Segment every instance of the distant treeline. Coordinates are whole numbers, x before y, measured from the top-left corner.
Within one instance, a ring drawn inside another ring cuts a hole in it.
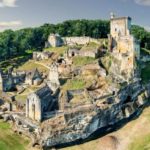
[[[95,38],[107,38],[107,34],[109,34],[110,30],[110,22],[105,20],[69,20],[55,25],[53,24],[44,24],[43,26],[36,28],[28,28],[15,31],[10,30],[6,30],[6,31],[0,33],[0,60],[14,57],[22,55],[25,55],[27,49],[28,50],[41,50],[43,49],[45,45],[45,41],[47,41],[48,35],[51,33],[58,33],[62,36],[89,36]],[[137,38],[141,40],[141,46],[150,49],[150,33],[145,30],[141,27],[137,26],[133,25],[135,26],[132,26],[132,32]]]

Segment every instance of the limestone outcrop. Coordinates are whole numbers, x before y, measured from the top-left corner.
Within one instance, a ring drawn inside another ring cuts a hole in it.
[[[103,102],[99,105],[98,102],[88,105],[80,106],[71,110],[67,110],[62,113],[52,120],[47,120],[42,123],[42,133],[41,131],[40,136],[41,137],[39,140],[40,144],[44,147],[49,147],[69,142],[72,142],[76,140],[88,138],[89,136],[97,130],[102,128],[106,128],[117,123],[118,122],[126,118],[128,118],[132,115],[140,112],[143,106],[147,103],[147,99],[150,98],[150,89],[148,88],[143,88],[139,82],[138,82],[131,84],[121,90],[115,95],[107,98],[106,97],[104,101],[99,99],[99,103],[101,101]]]

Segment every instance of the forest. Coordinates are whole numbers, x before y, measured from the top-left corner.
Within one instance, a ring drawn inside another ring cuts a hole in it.
[[[89,36],[95,38],[107,38],[107,34],[109,34],[110,30],[110,22],[106,20],[88,20],[82,19],[84,20],[72,20],[64,21],[63,23],[55,24],[45,24],[39,27],[33,28],[27,28],[14,31],[12,30],[6,30],[0,33],[0,60],[4,60],[15,57],[25,55],[27,51],[27,50],[40,51],[43,49],[50,33],[57,33],[64,37],[69,36]],[[142,27],[133,24],[132,29],[132,33],[135,37],[141,41],[141,47],[145,48],[150,50],[150,32],[147,31]]]

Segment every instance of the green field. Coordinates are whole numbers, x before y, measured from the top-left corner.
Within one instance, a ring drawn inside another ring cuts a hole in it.
[[[16,134],[11,130],[11,126],[7,123],[0,121],[0,150],[24,150],[28,149],[26,148],[29,143],[28,140],[27,140],[20,136]]]
[[[73,58],[73,66],[77,67],[81,66],[95,62],[96,62],[96,59],[91,57],[85,57],[77,56]]]
[[[139,137],[136,139],[135,139],[133,143],[131,143],[130,147],[129,145],[129,150],[150,150],[150,134],[148,135],[144,135],[146,136]]]

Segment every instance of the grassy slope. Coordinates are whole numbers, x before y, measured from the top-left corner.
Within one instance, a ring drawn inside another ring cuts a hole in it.
[[[128,147],[128,150],[150,150],[150,132],[149,127],[150,129],[150,108],[147,108],[142,115],[143,116],[140,116],[139,120],[135,121],[138,122],[139,126],[136,127],[136,130],[135,135],[134,135],[132,140],[131,141],[131,142]]]
[[[54,52],[58,54],[59,55],[63,55],[68,49],[68,47],[67,46],[64,46],[60,47],[56,47],[52,48],[54,47],[46,48],[45,51],[47,51]]]
[[[10,59],[3,61],[0,62],[0,68],[5,71],[11,67],[17,67],[23,64],[27,61],[28,61],[29,57],[30,56],[21,56],[19,57],[15,57],[17,58]]]
[[[16,69],[26,71],[34,70],[36,68],[40,71],[47,71],[46,67],[43,66],[39,64],[36,64],[35,61],[31,60],[25,63],[21,66],[18,68]]]
[[[9,124],[7,123],[3,123],[5,122],[0,121],[0,150],[25,150],[27,146],[29,143],[29,142],[18,135],[12,132],[12,131]]]
[[[81,66],[92,63],[92,62],[96,62],[96,59],[95,58],[87,57],[86,57],[77,56],[73,58],[73,66],[77,67]]]

